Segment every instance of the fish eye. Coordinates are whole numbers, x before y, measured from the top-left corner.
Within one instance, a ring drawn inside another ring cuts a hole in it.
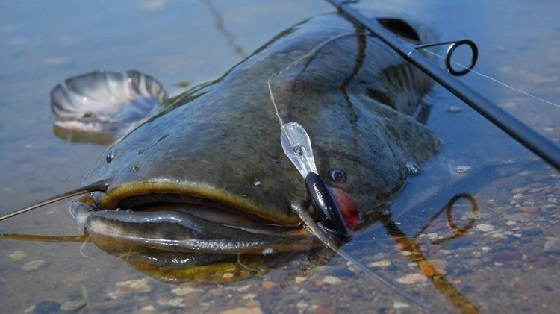
[[[332,182],[341,183],[346,182],[346,175],[344,171],[339,169],[331,169],[329,172],[329,176]]]

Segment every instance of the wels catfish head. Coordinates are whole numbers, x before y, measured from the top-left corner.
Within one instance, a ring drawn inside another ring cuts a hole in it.
[[[168,98],[154,110],[149,109],[146,117],[123,128],[123,133],[108,149],[84,180],[85,185],[101,180],[109,182],[107,191],[73,203],[71,211],[76,220],[93,236],[167,251],[221,253],[270,253],[305,249],[318,245],[305,230],[298,216],[290,209],[292,204],[309,209],[313,214],[303,180],[283,152],[280,143],[280,127],[269,97],[266,80],[280,71],[274,83],[275,98],[284,105],[278,109],[286,121],[298,121],[310,134],[319,175],[326,179],[349,225],[370,223],[384,203],[402,187],[411,165],[417,165],[435,153],[439,143],[433,133],[413,118],[420,100],[432,87],[430,79],[360,27],[335,14],[313,17],[284,31],[215,81],[201,85],[175,97]],[[433,33],[423,26],[399,19],[379,18],[381,24],[404,40],[417,44],[435,41]],[[314,54],[300,63],[289,66],[320,46]]]

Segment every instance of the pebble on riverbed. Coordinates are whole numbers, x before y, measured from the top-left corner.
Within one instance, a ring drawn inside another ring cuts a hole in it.
[[[157,301],[158,305],[160,305],[166,307],[172,307],[179,308],[186,307],[186,306],[183,301],[184,301],[184,298],[179,297],[173,298],[164,298],[166,297],[162,298]]]
[[[261,314],[263,313],[260,307],[261,306],[254,306],[252,307],[241,307],[230,309],[220,312],[220,314]]]
[[[331,276],[327,276],[323,278],[322,282],[327,284],[334,285],[341,283],[341,279],[337,278],[339,277]]]
[[[295,277],[295,281],[298,285],[299,284],[303,282],[307,279],[306,277],[298,276]]]
[[[22,265],[21,269],[25,271],[33,271],[39,269],[41,266],[45,265],[45,261],[43,260],[35,260],[28,262],[23,265]]]
[[[136,280],[131,280],[120,282],[115,283],[116,289],[113,291],[107,293],[107,296],[112,299],[116,299],[124,295],[141,292],[150,292],[151,288],[148,284],[148,279],[138,279]]]
[[[409,304],[396,301],[396,302],[393,303],[393,308],[398,309],[408,308],[409,306]]]
[[[188,286],[184,286],[186,287],[181,287],[175,288],[171,290],[173,294],[178,296],[182,296],[194,293],[200,293],[204,291],[205,290],[190,287]]]
[[[140,309],[139,313],[143,314],[146,313],[151,313],[156,312],[156,310],[154,306],[152,305],[147,305],[149,306],[145,306]]]
[[[426,281],[427,279],[424,275],[417,273],[413,273],[415,274],[408,274],[401,277],[399,277],[395,280],[399,283],[404,284],[413,284]]]
[[[560,237],[546,237],[546,241],[543,248],[545,252],[560,252]]]
[[[20,250],[18,250],[9,254],[8,257],[14,260],[18,261],[23,259],[27,257],[26,253]]]
[[[380,260],[382,261],[372,262],[367,264],[367,266],[372,267],[387,267],[391,266],[391,261],[389,260]]]
[[[476,227],[477,230],[484,232],[489,232],[494,230],[494,226],[490,224],[478,224]]]

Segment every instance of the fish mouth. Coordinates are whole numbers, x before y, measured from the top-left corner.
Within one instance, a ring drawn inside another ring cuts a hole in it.
[[[125,208],[121,205],[131,205],[135,207],[152,203],[157,203],[161,201],[179,203],[192,203],[196,205],[203,203],[213,204],[218,207],[223,208],[272,222],[279,225],[288,226],[298,225],[300,222],[296,215],[288,215],[280,211],[267,208],[257,203],[246,197],[235,195],[224,190],[207,184],[187,181],[183,182],[164,179],[156,179],[147,181],[123,183],[111,188],[96,201],[100,208],[108,209]]]
[[[96,198],[86,197],[72,204],[71,213],[78,223],[91,235],[169,251],[192,251],[214,253],[270,253],[308,249],[316,246],[299,219],[270,210],[246,198],[234,195],[208,185],[160,180],[147,182],[136,182],[123,184],[110,189],[105,194],[98,194]]]

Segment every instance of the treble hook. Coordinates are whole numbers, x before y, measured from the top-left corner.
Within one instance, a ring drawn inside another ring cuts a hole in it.
[[[468,73],[473,69],[477,62],[479,53],[477,45],[471,40],[464,39],[462,40],[445,42],[428,44],[421,45],[413,47],[416,49],[420,49],[437,46],[449,45],[446,52],[445,61],[446,70],[451,74],[455,76],[462,76]],[[464,66],[464,70],[457,70],[453,68],[451,60],[452,56],[455,51],[457,47],[463,45],[468,45],[472,52],[471,60],[469,66]]]

